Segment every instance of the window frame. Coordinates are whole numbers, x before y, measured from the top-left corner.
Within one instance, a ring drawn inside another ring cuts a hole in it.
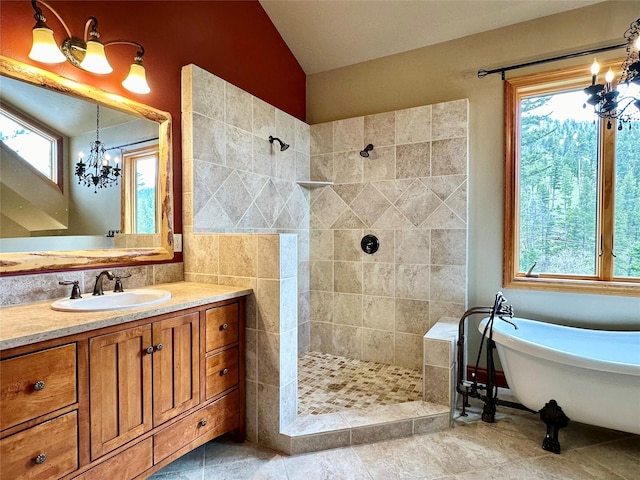
[[[162,216],[161,208],[160,181],[158,172],[159,162],[159,144],[155,144],[136,149],[122,152],[121,158],[122,166],[121,195],[122,214],[121,219],[121,232],[126,234],[143,235],[157,235],[161,226]],[[136,219],[135,213],[136,209],[133,200],[136,196],[135,169],[134,165],[139,159],[148,157],[154,155],[156,159],[155,211],[156,216],[155,220],[156,230],[153,234],[142,234],[135,231]]]
[[[50,140],[53,144],[52,150],[55,156],[54,163],[52,167],[52,171],[55,175],[55,180],[50,178],[37,169],[28,161],[20,156],[26,167],[30,169],[33,173],[41,177],[47,184],[56,189],[61,193],[64,193],[64,152],[64,145],[65,139],[63,135],[46,125],[23,112],[0,100],[0,109],[4,115],[8,116],[16,122],[21,124],[38,134]]]
[[[601,239],[602,254],[598,257],[598,264],[595,276],[564,275],[540,273],[538,277],[526,277],[524,273],[518,271],[519,237],[519,196],[520,174],[519,164],[520,152],[520,100],[529,96],[542,95],[562,89],[584,88],[591,84],[591,75],[587,68],[581,66],[517,77],[505,80],[505,160],[504,177],[503,288],[531,289],[566,292],[640,296],[640,279],[617,279],[613,277],[613,251],[615,156],[615,123],[610,130],[606,128],[606,120],[599,119],[597,222],[596,238]],[[619,79],[621,60],[604,61],[602,66],[605,71],[611,66]]]

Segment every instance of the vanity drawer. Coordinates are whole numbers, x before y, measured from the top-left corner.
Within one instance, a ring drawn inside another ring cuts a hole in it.
[[[239,415],[241,402],[238,389],[207,406],[195,412],[182,420],[154,435],[154,464],[158,463],[181,448],[205,435],[209,438],[213,438],[239,427],[240,423]]]
[[[237,346],[206,358],[206,399],[209,399],[238,384],[239,380],[239,350]]]
[[[153,438],[147,438],[147,439],[130,448],[80,475],[74,478],[74,480],[106,480],[131,479],[136,477],[153,466]],[[113,472],[117,472],[115,477]]]
[[[0,363],[0,430],[7,428],[77,402],[76,351],[75,343],[54,348],[5,360]]]
[[[44,479],[59,478],[77,469],[78,465],[77,424],[77,413],[74,411],[61,416],[0,440],[0,450],[1,474],[3,479]]]
[[[210,351],[238,341],[239,335],[239,303],[234,303],[206,310],[206,351]]]

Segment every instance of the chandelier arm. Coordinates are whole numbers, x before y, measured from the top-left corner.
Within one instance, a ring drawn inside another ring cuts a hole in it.
[[[66,32],[68,37],[71,39],[72,35],[70,30],[64,21],[61,17],[50,5],[45,2],[41,0],[38,2],[36,0],[32,0],[32,6],[36,12],[36,14],[41,16],[44,18],[42,11],[36,4],[39,3],[45,6],[50,11],[51,11],[60,22],[64,28]]]

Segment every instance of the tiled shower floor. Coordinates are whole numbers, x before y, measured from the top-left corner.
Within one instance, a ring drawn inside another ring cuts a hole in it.
[[[422,400],[422,371],[397,366],[357,360],[316,352],[308,352],[298,358],[298,415],[318,415],[350,409],[364,409],[370,406],[387,405]]]

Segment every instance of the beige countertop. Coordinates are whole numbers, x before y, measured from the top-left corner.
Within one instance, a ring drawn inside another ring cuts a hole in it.
[[[12,348],[80,333],[193,307],[197,307],[205,304],[234,298],[251,294],[252,290],[248,288],[186,282],[179,282],[150,286],[143,288],[169,290],[172,298],[162,303],[145,307],[97,312],[65,312],[52,310],[50,306],[55,299],[0,308],[0,350]]]

